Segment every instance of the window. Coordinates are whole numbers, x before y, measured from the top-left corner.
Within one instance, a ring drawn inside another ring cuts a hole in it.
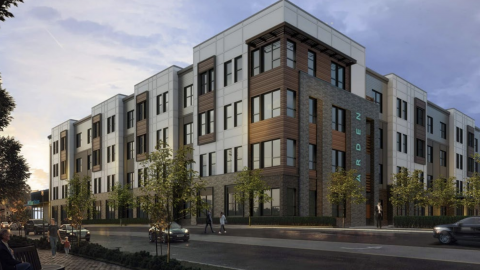
[[[296,214],[296,208],[297,200],[296,193],[296,189],[292,188],[287,188],[287,206],[286,213],[287,211],[287,216],[295,216]]]
[[[226,62],[225,61],[224,68],[224,86],[227,86],[233,84],[233,77],[232,62],[231,60]]]
[[[169,99],[168,92],[165,92],[165,93],[158,95],[157,98],[156,103],[157,101],[157,115],[161,113],[164,113],[168,111],[168,107]]]
[[[115,219],[115,201],[111,200],[107,200],[107,205],[106,218],[109,219]]]
[[[379,164],[379,184],[383,184],[383,164]]]
[[[107,163],[110,163],[111,157],[110,150],[110,146],[108,146],[107,149]]]
[[[199,114],[199,121],[200,125],[199,126],[199,136],[201,136],[215,132],[214,131],[214,121],[215,119],[214,114],[214,110],[211,110],[206,112]]]
[[[433,147],[431,146],[427,146],[427,160],[429,163],[433,163]]]
[[[193,132],[192,123],[189,123],[184,125],[184,143],[185,145],[194,143],[193,142]]]
[[[163,147],[167,147],[169,139],[169,128],[167,127],[168,128],[164,128],[163,131]]]
[[[163,104],[164,104],[163,108],[163,112],[167,112],[169,109],[169,93],[167,92],[166,91],[163,95]]]
[[[207,158],[208,160],[207,154],[202,154],[204,155],[200,155],[200,175],[201,177],[208,176],[207,168],[208,162]]]
[[[224,129],[226,130],[230,128],[233,128],[234,124],[233,113],[233,107],[231,104],[224,107],[224,113],[225,117],[224,122]]]
[[[309,50],[308,53],[308,74],[312,76],[316,76],[316,54],[313,52]]]
[[[463,170],[463,155],[461,155],[457,153],[456,156],[456,168],[462,170]]]
[[[137,137],[137,154],[142,154],[147,152],[147,146],[146,139],[146,135],[142,135]]]
[[[423,158],[425,157],[424,152],[424,148],[425,142],[423,140],[417,139],[416,144],[417,142],[416,155],[419,157]]]
[[[440,151],[440,166],[446,167],[446,152],[441,150]]]
[[[126,184],[129,189],[132,189],[134,185],[133,181],[134,177],[133,172],[129,172],[131,173],[127,173],[127,177]],[[139,171],[141,171],[140,169]],[[139,184],[138,186],[140,186]]]
[[[189,107],[193,105],[193,86],[191,85],[184,88],[184,108]]]
[[[287,90],[287,116],[295,118],[296,116],[296,94],[295,92],[291,90]]]
[[[372,90],[373,92],[374,98],[374,102],[379,105],[380,113],[383,113],[383,103],[382,94],[374,90]]]
[[[295,140],[287,139],[287,166],[296,166],[296,142]]]
[[[168,144],[168,128],[163,128],[165,129],[161,129],[157,130],[157,132],[156,136],[157,142],[156,144],[158,148],[165,148]],[[161,141],[161,145],[160,143]]]
[[[252,145],[252,153],[253,157],[252,159],[253,165],[253,169],[259,169],[261,164],[260,163],[260,144],[258,143]]]
[[[226,212],[227,216],[243,216],[243,204],[235,200],[235,195],[234,197],[235,191],[235,187],[233,186],[227,186],[226,189],[226,196],[227,208],[226,206],[227,211]]]
[[[280,141],[279,139],[271,141],[267,141],[262,143],[263,164],[262,164],[264,168],[267,167],[276,166],[280,165]]]
[[[400,149],[402,149],[401,138],[401,133],[397,132],[397,151],[399,152],[403,151]]]
[[[441,122],[440,121],[440,126],[441,138],[445,139],[447,138],[446,133],[446,124]]]
[[[456,127],[456,141],[462,144],[463,144],[463,129],[462,129],[458,127]]]
[[[468,132],[467,135],[467,145],[470,147],[474,148],[475,145],[474,140],[475,140],[474,138],[474,134],[470,132]]]
[[[134,110],[130,110],[132,111],[127,112],[127,129],[129,129],[133,127],[134,125]]]
[[[332,130],[336,130],[341,132],[345,132],[345,110],[341,109],[337,107],[332,107]]]
[[[253,98],[252,115],[252,121],[253,123],[257,122],[261,120],[265,120],[270,118],[280,116],[280,89],[272,92],[264,94],[260,96]]]
[[[433,134],[433,118],[429,116],[427,116],[427,132],[430,132],[428,133]]]
[[[406,153],[407,153],[407,135],[403,134],[403,152]]]
[[[213,209],[213,188],[205,188],[205,189],[200,191],[200,199],[206,203],[209,207],[209,209]],[[207,212],[206,210],[201,212],[199,210],[198,216],[201,217],[206,217],[206,212]]]
[[[224,173],[231,173],[232,171],[232,149],[225,149],[224,152]]]
[[[199,95],[205,94],[207,93],[215,90],[215,76],[214,71],[215,70],[211,69],[207,71],[206,71],[201,74],[200,75],[200,80]]]
[[[379,131],[379,139],[380,149],[383,149],[383,129],[380,128]]]
[[[293,68],[295,68],[296,58],[295,43],[291,42],[292,41],[287,40],[287,66]]]
[[[111,176],[109,174],[107,177],[107,192],[110,192],[111,187],[110,182],[111,184],[110,178],[111,180]]]
[[[243,70],[242,72],[243,67],[242,56],[238,56],[240,57],[235,58],[235,75],[234,82],[242,81],[243,79]]]
[[[107,134],[108,134],[115,131],[115,116],[112,116],[107,118]]]
[[[427,175],[427,188],[429,188],[429,189],[433,187],[433,176],[431,175]]]
[[[235,170],[236,172],[244,170],[243,169],[243,156],[242,147],[236,147],[235,150]]]
[[[275,42],[267,45],[260,49],[256,50],[251,53],[252,72],[252,76],[254,76],[271,69],[280,66],[280,49],[281,45],[279,40]]]
[[[78,133],[76,136],[76,145],[77,149],[79,147],[81,147],[81,141],[82,143],[81,138],[81,134],[83,133]]]
[[[310,98],[309,99],[309,123],[311,123],[316,124],[317,112],[317,110],[316,99]]]
[[[66,149],[66,137],[62,137],[60,140],[60,151],[65,151]]]
[[[112,145],[111,148],[111,161],[114,162],[115,160],[115,145]]]
[[[242,105],[242,101],[240,101],[235,103],[234,102],[235,107],[234,110],[235,108],[234,115],[235,113],[234,125],[235,127],[242,126],[243,121],[242,118],[243,109]]]
[[[92,164],[92,155],[87,155],[87,170],[91,170]]]
[[[397,116],[400,118],[404,118],[402,119],[407,120],[407,102],[402,100],[398,98],[397,99]]]
[[[87,144],[90,144],[91,143],[92,129],[91,128],[87,130]]]
[[[134,143],[132,140],[131,142],[127,142],[127,160],[129,160],[133,158],[134,156]]]
[[[421,108],[417,107],[417,116],[416,123],[421,126],[424,126],[424,114],[425,110]]]
[[[77,158],[76,161],[76,173],[78,173],[82,172],[82,160],[81,158]]]
[[[475,161],[474,159],[469,157],[467,163],[467,170],[470,172],[474,172],[475,170]]]
[[[137,104],[137,122],[138,122],[147,118],[147,114],[146,101],[142,102]]]
[[[312,170],[316,170],[316,145],[310,144],[309,144],[309,169]]]
[[[402,101],[403,103],[403,109],[402,111],[404,120],[407,120],[408,111],[407,108],[407,103],[406,101]]]
[[[345,152],[337,150],[333,150],[332,148],[332,172],[336,172],[337,170],[337,168],[341,168],[345,169]]]
[[[254,216],[278,216],[280,213],[280,189],[276,188],[275,189],[271,189],[267,190],[264,191],[266,195],[270,196],[272,199],[271,201],[267,203],[259,204],[258,202],[254,202]]]
[[[93,152],[93,166],[96,166],[101,164],[101,157],[100,150],[96,150],[94,151]]]
[[[474,144],[475,152],[478,152],[478,139],[475,138],[475,144],[474,142],[475,146]]]
[[[338,87],[338,88],[345,89],[344,86],[344,67],[332,62],[331,65],[331,84]]]

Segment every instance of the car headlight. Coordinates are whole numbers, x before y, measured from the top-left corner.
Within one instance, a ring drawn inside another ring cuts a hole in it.
[[[185,233],[188,233],[188,229],[185,229]]]
[[[90,234],[89,230],[87,233],[86,231],[86,234]]]

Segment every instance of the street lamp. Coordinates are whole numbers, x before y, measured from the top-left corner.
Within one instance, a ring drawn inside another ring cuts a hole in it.
[[[42,233],[44,238],[45,236],[45,232],[44,228],[45,224],[44,217],[44,211],[43,200],[44,192],[42,189],[41,194],[41,198],[42,214]]]

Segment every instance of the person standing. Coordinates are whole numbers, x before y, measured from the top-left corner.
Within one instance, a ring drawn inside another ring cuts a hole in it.
[[[7,270],[34,270],[30,263],[27,262],[23,263],[15,259],[14,255],[14,251],[9,247],[8,242],[10,239],[10,234],[8,230],[4,229],[0,231],[0,264],[2,269]]]
[[[383,211],[382,207],[381,202],[378,202],[378,203],[375,207],[376,220],[376,224],[377,228],[382,228]]]
[[[69,254],[70,244],[68,237],[65,237],[64,243],[64,247],[65,253],[68,257]]]
[[[47,239],[51,246],[52,256],[52,258],[55,258],[56,254],[57,244],[59,239],[61,239],[60,232],[59,234],[59,229],[55,222],[55,219],[52,218],[51,220],[51,224],[49,226],[48,230],[48,234]]]
[[[211,232],[214,233],[216,232],[214,230],[213,232],[212,224],[213,222],[210,210],[208,210],[206,220],[206,224],[204,233],[206,233],[206,231],[209,224],[210,226]]]
[[[221,231],[222,229],[225,234],[226,232],[225,228],[226,218],[223,212],[221,212],[220,217],[221,215],[220,220],[220,224],[221,226],[219,230],[219,234],[221,234]]]

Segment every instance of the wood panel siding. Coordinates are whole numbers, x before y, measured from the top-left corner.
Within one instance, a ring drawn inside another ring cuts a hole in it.
[[[466,165],[467,177],[472,177],[473,175],[473,171],[470,171],[468,169],[468,162],[469,158],[473,158],[473,156],[475,153],[474,147],[468,145],[468,133],[476,134],[475,133],[475,129],[471,126],[467,125],[467,156],[466,161],[467,161]],[[473,170],[475,169],[475,164],[474,162],[474,166]]]
[[[101,114],[99,114],[95,115],[92,119],[92,123],[100,122],[101,120]]]
[[[198,145],[201,145],[209,143],[215,142],[215,132],[214,132],[212,133],[211,133],[204,135],[198,137]]]
[[[214,110],[215,108],[215,92],[217,91],[211,91],[198,97],[198,112],[199,114],[210,110]]]
[[[60,153],[60,163],[59,165],[61,170],[61,162],[65,162],[65,174],[61,174],[61,171],[60,172],[60,179],[63,180],[67,179],[68,177],[68,170],[70,169],[68,165],[68,154],[67,156],[68,150],[68,130],[64,130],[60,132],[60,145],[63,138],[65,138],[64,146],[64,150],[61,150]]]
[[[335,130],[332,130],[332,149],[341,151],[346,152],[346,133]]]
[[[283,88],[283,78],[284,74],[281,66],[265,72],[264,72],[253,77],[252,76],[249,83],[250,87],[249,96],[253,97],[279,89]]]
[[[96,137],[98,138],[93,138],[92,141],[92,150],[95,151],[101,149],[101,137]]]
[[[309,178],[311,179],[315,179],[317,178],[317,174],[316,170],[309,170]]]
[[[99,123],[100,130],[98,131],[99,135],[98,137],[94,138],[93,137],[94,134],[92,132],[92,157],[91,155],[92,161],[92,165],[93,165],[93,152],[97,150],[100,150],[100,161],[98,165],[97,165],[92,166],[92,170],[94,172],[100,171],[102,162],[101,161],[102,154],[101,153],[102,142],[101,137],[103,133],[102,132],[102,124],[101,122],[102,118],[102,114],[98,114],[92,117],[92,128],[97,123]]]
[[[317,125],[315,124],[309,123],[309,144],[317,145]]]
[[[372,187],[371,174],[367,173],[366,176],[366,192],[369,193],[372,191]]]
[[[136,136],[140,136],[146,134],[147,134],[148,130],[147,123],[147,119],[143,119],[143,120],[137,122],[136,127]]]
[[[415,97],[414,102],[414,135],[415,133],[414,139],[415,137],[414,146],[414,162],[418,164],[425,165],[426,165],[426,153],[427,149],[426,132],[426,126],[427,116],[426,103],[423,101]],[[423,157],[417,156],[417,139],[424,141]],[[420,108],[424,110],[423,121],[423,126],[417,124],[417,108]]]
[[[142,94],[137,95],[136,100],[137,105],[138,103],[142,103],[142,102],[147,100],[148,98],[148,91],[145,91],[147,92],[143,92]]]
[[[372,138],[372,136],[371,135],[367,135],[366,138],[366,150],[367,154],[371,154]]]
[[[136,154],[136,160],[137,162],[142,161],[146,159],[146,153],[141,153],[143,154]]]
[[[215,56],[212,56],[198,63],[198,74],[200,74],[215,67]],[[218,74],[214,74],[216,75]],[[215,76],[217,77],[219,76]]]

